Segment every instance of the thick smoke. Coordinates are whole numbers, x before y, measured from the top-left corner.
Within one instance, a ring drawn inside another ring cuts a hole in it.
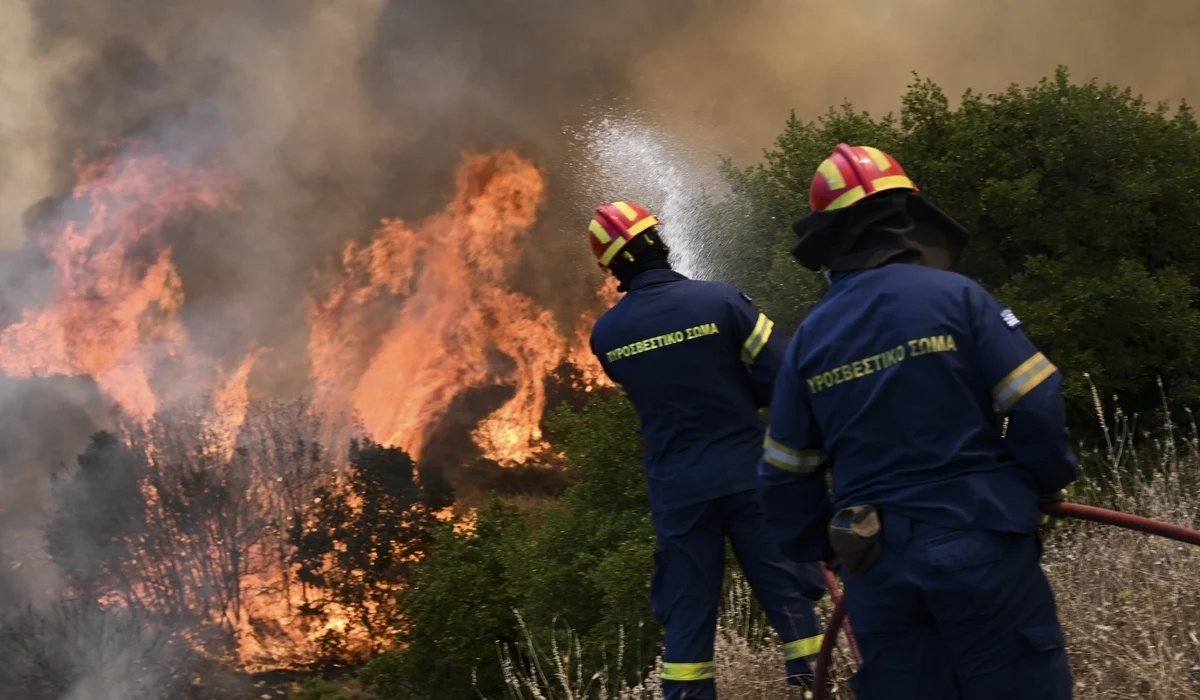
[[[1059,63],[1169,99],[1188,95],[1200,74],[1197,34],[1200,9],[1188,1],[1161,2],[1128,14],[1119,0],[1061,3],[929,0],[869,0],[856,4],[662,0],[657,2],[366,0],[189,0],[12,0],[0,10],[0,245],[22,246],[21,213],[40,196],[63,192],[71,183],[70,159],[102,140],[134,135],[149,139],[185,158],[216,158],[235,163],[246,182],[246,209],[236,231],[203,231],[182,251],[190,300],[241,309],[236,320],[219,313],[215,322],[286,348],[299,320],[294,302],[315,262],[380,216],[420,217],[442,202],[461,150],[505,144],[530,154],[551,174],[551,203],[539,246],[520,269],[523,287],[562,310],[583,304],[591,289],[576,280],[591,273],[575,232],[591,203],[569,196],[582,169],[603,164],[568,160],[563,128],[589,119],[597,109],[638,109],[701,157],[722,154],[748,159],[769,143],[792,107],[807,118],[844,99],[877,111],[891,110],[914,69],[957,91],[968,86],[988,90],[1047,74]]]
[[[0,327],[53,293],[53,282],[30,234],[69,215],[62,205],[74,181],[71,160],[110,141],[136,138],[153,144],[177,163],[219,163],[235,172],[243,187],[237,217],[203,220],[172,235],[187,300],[185,322],[211,355],[237,357],[261,343],[273,350],[254,380],[260,393],[285,396],[306,390],[304,295],[314,269],[350,237],[365,235],[381,216],[420,218],[444,204],[462,151],[504,145],[532,156],[549,176],[549,203],[531,246],[514,270],[514,283],[567,321],[593,300],[597,277],[580,233],[594,203],[612,198],[646,196],[706,244],[689,247],[685,267],[704,276],[720,276],[719,248],[695,216],[693,185],[710,183],[717,154],[749,161],[772,140],[793,107],[805,119],[845,100],[878,113],[893,110],[914,69],[956,93],[968,87],[989,91],[1038,78],[1067,63],[1078,78],[1095,77],[1132,86],[1154,100],[1195,96],[1200,85],[1200,5],[1192,0],[1162,0],[1131,7],[1123,0],[862,0],[858,3],[701,0],[172,0],[6,0],[0,4],[0,251]],[[49,472],[70,460],[89,431],[105,424],[97,394],[85,381],[2,382],[0,394],[0,556],[20,560],[47,505]],[[28,577],[0,570],[0,598],[27,597],[49,586],[44,569]]]

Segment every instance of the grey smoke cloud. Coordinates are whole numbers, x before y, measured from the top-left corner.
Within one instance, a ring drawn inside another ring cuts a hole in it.
[[[440,207],[453,187],[452,174],[463,150],[510,145],[535,158],[550,180],[550,201],[533,246],[514,271],[515,284],[558,312],[575,311],[588,302],[597,279],[581,231],[595,199],[642,187],[658,190],[680,218],[691,214],[691,200],[668,197],[707,177],[701,170],[721,153],[747,162],[769,145],[793,107],[805,119],[845,100],[878,113],[894,109],[913,69],[943,84],[953,97],[969,86],[988,92],[1048,75],[1061,62],[1076,74],[1129,85],[1153,99],[1195,97],[1200,90],[1200,5],[1193,0],[1158,0],[1131,8],[1126,0],[861,0],[855,4],[758,0],[185,0],[6,0],[0,4],[0,327],[53,294],[53,279],[28,233],[69,214],[61,200],[73,183],[71,160],[105,140],[135,137],[152,143],[178,163],[220,162],[242,183],[241,212],[205,218],[169,233],[188,299],[187,324],[209,353],[237,358],[256,344],[275,348],[256,381],[265,393],[293,394],[306,389],[304,295],[315,267],[351,237],[365,235],[381,216],[421,217]],[[14,384],[0,382],[0,424],[13,441],[0,449],[0,548],[11,556],[32,542],[49,493],[47,474],[75,454],[87,432],[104,422],[88,382]],[[647,156],[631,136],[604,130],[609,158],[583,159],[570,139],[598,113],[619,115],[636,110],[658,150]],[[54,578],[43,570],[33,578],[0,571],[0,590],[30,596]],[[588,173],[589,168],[639,168],[651,161],[664,171]]]

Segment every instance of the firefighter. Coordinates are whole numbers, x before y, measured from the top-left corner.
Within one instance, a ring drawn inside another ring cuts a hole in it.
[[[757,413],[769,404],[784,345],[770,320],[732,286],[718,282],[692,280],[672,270],[656,217],[636,203],[618,202],[599,206],[589,226],[590,243],[600,265],[616,277],[625,296],[594,324],[590,346],[609,377],[622,388],[638,414],[645,445],[644,468],[657,543],[651,592],[652,612],[665,628],[662,683],[665,700],[715,698],[714,646],[718,606],[722,591],[727,537],[750,586],[784,645],[789,684],[807,686],[811,681],[810,659],[818,652],[821,638],[812,604],[825,593],[819,564],[794,564],[764,532],[766,523],[754,489],[765,426]]]
[[[830,286],[791,339],[776,383],[758,486],[772,531],[802,559],[831,561],[843,574],[849,616],[864,660],[851,684],[859,700],[1071,698],[1071,678],[1052,591],[1040,566],[1039,499],[1055,499],[1077,476],[1077,461],[1067,439],[1060,373],[1026,336],[1018,317],[970,279],[948,270],[962,253],[968,236],[962,226],[928,202],[893,157],[875,148],[841,144],[819,167],[810,185],[811,214],[792,225],[800,240],[791,253],[805,268],[826,271]],[[825,470],[832,472],[832,502],[826,485]]]

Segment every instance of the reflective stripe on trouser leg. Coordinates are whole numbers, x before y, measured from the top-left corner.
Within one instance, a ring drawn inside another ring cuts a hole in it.
[[[715,677],[715,665],[712,661],[695,663],[663,662],[661,681],[664,700],[716,700]]]
[[[698,681],[711,679],[715,678],[715,665],[712,661],[695,663],[678,663],[664,662],[661,679],[665,681]]]
[[[652,602],[665,629],[662,686],[664,700],[716,700],[713,661],[717,616],[724,578],[725,537],[721,520],[717,518],[712,502],[654,513],[653,519],[659,545],[656,561],[656,585],[652,587]]]
[[[795,640],[784,645],[785,659],[789,661],[794,659],[798,659],[816,655],[820,650],[823,639],[823,635],[817,635],[811,637]]]
[[[822,637],[821,628],[812,603],[825,595],[824,579],[818,565],[797,563],[786,558],[776,541],[762,536],[765,527],[765,516],[754,492],[744,492],[722,498],[719,503],[734,551],[754,595],[762,606],[772,626],[784,642],[787,672],[790,678],[812,676],[811,657],[819,652]]]

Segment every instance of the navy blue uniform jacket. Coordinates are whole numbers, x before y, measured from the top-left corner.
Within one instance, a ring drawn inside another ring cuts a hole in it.
[[[757,411],[768,406],[786,342],[773,332],[773,323],[756,309],[751,300],[726,283],[692,280],[671,270],[649,270],[634,278],[625,297],[595,323],[590,346],[609,377],[623,389],[639,415],[645,446],[644,466],[651,508],[655,513],[754,489],[765,427]]]
[[[789,344],[777,382],[759,474],[759,489],[772,527],[789,555],[805,562],[829,557],[827,526],[832,510],[865,503],[943,527],[1019,533],[1034,533],[1041,518],[1038,495],[1057,492],[1077,477],[1077,462],[1066,435],[1060,373],[1025,336],[1018,318],[973,281],[956,273],[910,264],[892,264],[837,276],[826,295],[808,315]],[[829,500],[824,471],[832,471],[833,503]],[[1010,419],[1004,438],[1000,429],[1005,416]]]

